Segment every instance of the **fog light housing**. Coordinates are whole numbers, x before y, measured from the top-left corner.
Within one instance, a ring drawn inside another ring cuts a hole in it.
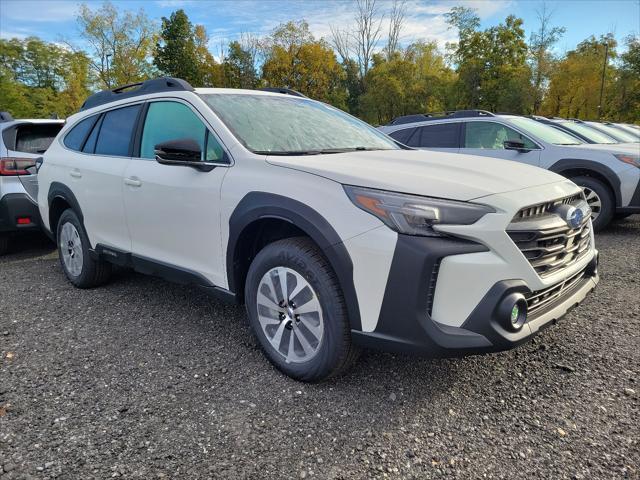
[[[527,303],[525,297],[519,293],[514,293],[503,299],[498,310],[498,315],[504,327],[511,332],[517,332],[521,330],[526,322],[527,318]]]

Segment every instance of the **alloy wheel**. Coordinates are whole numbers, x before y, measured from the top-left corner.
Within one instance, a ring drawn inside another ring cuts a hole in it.
[[[257,295],[257,309],[258,319],[264,334],[273,349],[281,355],[287,363],[300,363],[308,361],[314,357],[320,349],[324,331],[324,322],[322,309],[316,292],[307,280],[295,270],[280,266],[271,269],[264,274],[259,284]]]
[[[79,276],[82,273],[83,259],[82,243],[78,231],[72,223],[65,223],[62,227],[59,240],[62,257],[65,266],[68,272],[75,277]]]
[[[600,196],[593,190],[588,187],[581,187],[584,194],[587,202],[592,212],[591,218],[593,222],[597,219],[600,214],[602,207],[602,202]]]

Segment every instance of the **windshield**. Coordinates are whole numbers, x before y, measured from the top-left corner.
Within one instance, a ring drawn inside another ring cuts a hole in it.
[[[630,126],[622,124],[613,124],[613,126],[626,132],[636,137],[640,137],[640,131]]]
[[[395,142],[369,125],[331,106],[303,98],[274,95],[228,94],[202,94],[201,96],[244,146],[255,153],[281,155],[336,153],[347,151],[366,150],[385,150],[400,149]]]
[[[602,132],[594,129],[586,125],[568,121],[566,122],[560,122],[560,124],[569,129],[579,134],[593,142],[597,144],[615,144],[620,142]]]
[[[626,143],[635,143],[640,141],[639,138],[631,134],[613,127],[595,122],[586,122],[588,125],[601,131],[621,142]]]
[[[509,117],[510,122],[526,132],[545,142],[557,145],[578,145],[583,143],[582,141],[571,135],[551,126],[539,122],[535,120],[523,117]]]

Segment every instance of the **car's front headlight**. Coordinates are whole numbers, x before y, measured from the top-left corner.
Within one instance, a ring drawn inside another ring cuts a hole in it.
[[[443,235],[432,229],[436,225],[468,225],[474,223],[488,213],[496,212],[491,208],[484,205],[419,196],[345,185],[344,188],[351,201],[359,208],[375,216],[396,232],[412,235],[427,236],[439,236]]]
[[[630,165],[640,168],[640,155],[634,154],[614,154],[615,157],[619,160]]]

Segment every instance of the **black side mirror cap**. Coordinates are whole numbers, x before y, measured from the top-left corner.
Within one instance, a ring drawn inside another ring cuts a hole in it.
[[[525,149],[525,144],[523,142],[511,140],[508,140],[503,142],[504,149],[509,150],[515,150],[521,153],[525,153],[530,151],[530,149],[526,148]]]
[[[155,157],[157,162],[164,165],[187,166],[195,168],[201,171],[210,171],[214,169],[216,165],[202,160],[202,152],[199,144],[194,140],[190,138],[178,139],[168,141],[155,145],[154,149]]]

